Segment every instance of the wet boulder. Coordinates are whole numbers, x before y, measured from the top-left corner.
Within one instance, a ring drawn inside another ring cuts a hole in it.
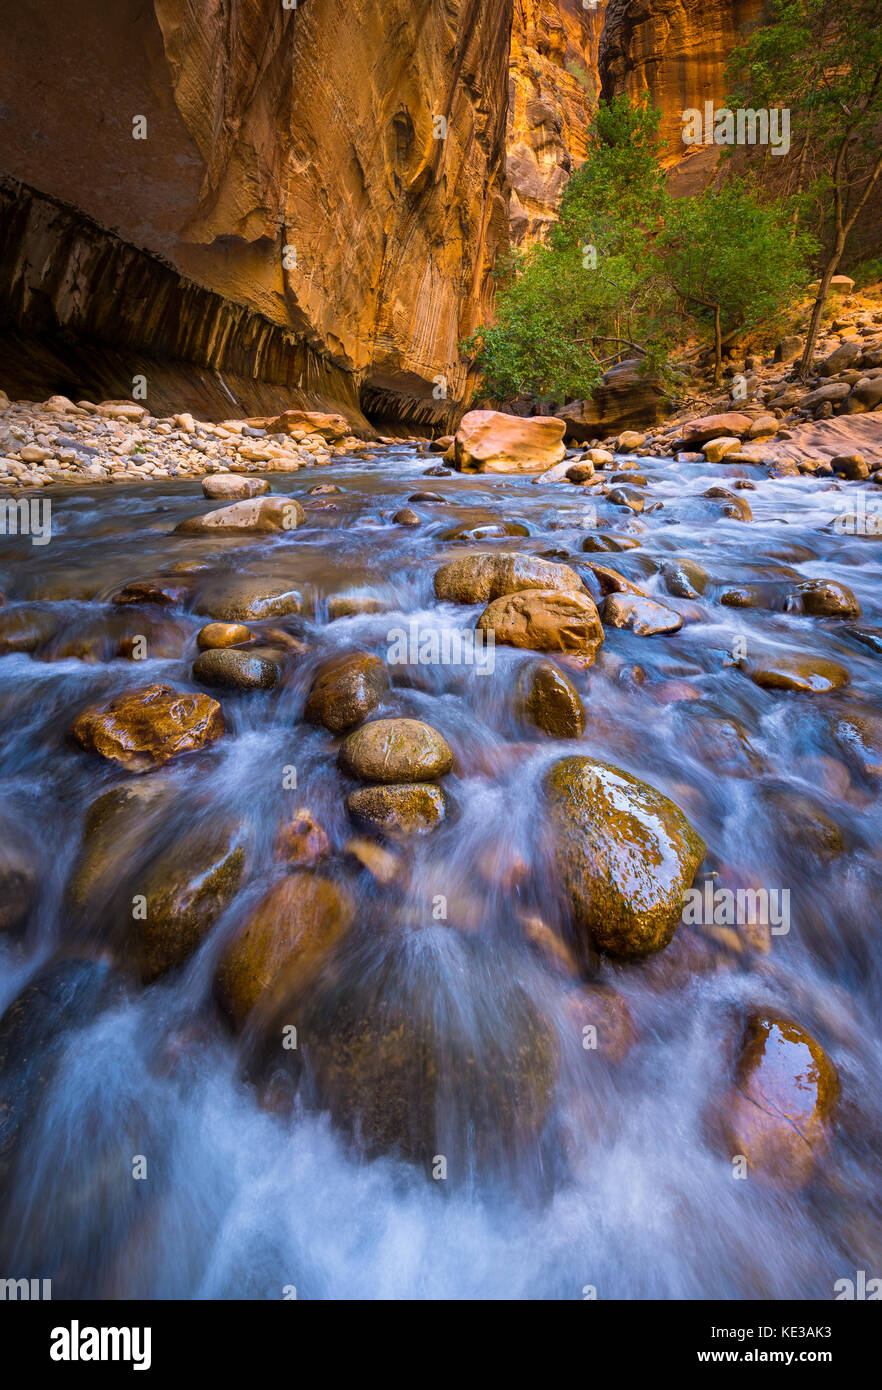
[[[750,1169],[760,1176],[797,1189],[810,1181],[829,1146],[839,1084],[835,1068],[818,1042],[795,1022],[771,1014],[757,1013],[747,1021],[736,1065],[735,1081],[725,1107],[724,1123],[726,1152],[746,1158]]]
[[[399,835],[424,834],[435,828],[445,818],[447,807],[446,798],[440,788],[432,783],[412,783],[400,785],[382,785],[363,787],[348,795],[346,804],[349,815],[359,824],[388,834]]]
[[[241,1027],[258,1001],[264,1009],[274,990],[289,989],[312,972],[335,943],[349,930],[356,909],[348,891],[331,879],[305,872],[295,872],[282,879],[262,898],[221,958],[216,984],[218,999],[237,1027]]]
[[[146,984],[186,961],[197,949],[234,896],[241,882],[245,861],[245,849],[235,826],[206,826],[189,835],[153,861],[144,877],[137,884],[138,892],[145,900],[142,913],[135,909],[121,945],[126,966],[132,959]]]
[[[706,851],[704,843],[675,804],[656,789],[616,767],[581,757],[568,757],[554,764],[546,778],[549,826],[555,864],[570,909],[577,940],[587,958],[592,948],[620,958],[637,958],[663,949],[674,936],[684,896]]]
[[[604,625],[616,628],[627,628],[641,637],[678,631],[682,626],[683,620],[679,613],[645,596],[628,593],[612,593],[604,599],[601,609],[601,615]]]
[[[294,814],[280,829],[276,842],[276,854],[293,867],[309,867],[328,854],[330,847],[330,840],[325,830],[307,807],[301,807]]]
[[[793,592],[794,597],[804,613],[812,616],[846,618],[858,618],[861,614],[860,604],[850,588],[836,581],[817,579],[813,579],[797,584]]]
[[[158,683],[149,686],[123,692],[104,703],[87,707],[75,718],[71,731],[74,738],[86,751],[93,752],[134,772],[145,772],[185,753],[200,750],[224,734],[224,721],[220,705],[208,696],[177,690],[168,685]]]
[[[193,664],[193,679],[204,685],[242,691],[269,690],[274,688],[280,681],[280,670],[275,662],[262,656],[229,648],[202,651]]]
[[[227,648],[241,645],[250,641],[252,636],[250,630],[241,623],[211,622],[202,627],[197,635],[197,645],[201,651]]]
[[[850,679],[848,671],[839,664],[817,656],[795,652],[774,652],[770,651],[752,656],[741,661],[741,668],[755,684],[765,689],[791,692],[824,693],[847,685]]]
[[[524,418],[488,410],[474,410],[464,416],[456,433],[454,446],[456,467],[462,471],[504,473],[540,472],[564,459],[566,450],[563,442],[565,423],[554,417],[536,417]]]
[[[302,609],[302,595],[297,591],[282,585],[269,576],[249,575],[210,580],[198,596],[194,611],[198,614],[226,623],[242,623],[282,617],[300,613]]]
[[[552,661],[540,661],[529,664],[519,675],[516,698],[516,705],[519,716],[535,727],[555,738],[579,738],[584,731],[586,719],[584,707],[578,692],[567,676]]]
[[[342,770],[352,776],[367,781],[381,783],[415,783],[434,780],[449,772],[453,764],[453,755],[447,743],[438,731],[422,721],[405,718],[374,720],[349,734],[340,749],[339,760]]]
[[[291,531],[306,520],[306,514],[300,503],[294,498],[278,496],[253,498],[238,502],[181,522],[174,530],[179,534],[249,533],[254,534],[265,534]]]
[[[389,688],[389,676],[384,662],[376,656],[362,652],[355,652],[332,658],[321,665],[314,678],[305,706],[305,716],[310,722],[322,724],[333,733],[341,733],[361,722],[380,704]]]
[[[602,626],[594,601],[585,593],[540,589],[530,589],[502,597],[490,603],[478,620],[477,629],[493,636],[496,643],[539,651],[554,651],[576,653],[592,661],[604,639]]]
[[[60,618],[51,608],[30,604],[24,604],[0,610],[0,656],[18,652],[31,653],[52,639],[60,626]]]
[[[674,561],[665,562],[662,566],[662,576],[666,589],[672,596],[691,599],[698,598],[704,591],[708,582],[708,575],[702,567],[690,559],[680,558]]]
[[[536,1147],[552,1101],[558,1062],[557,1041],[551,1026],[516,978],[516,970],[500,969],[499,957],[482,940],[443,928],[391,932],[370,954],[344,946],[335,952],[333,966],[302,982],[284,1002],[263,1034],[267,1042],[253,1063],[265,1075],[285,1069],[293,1092],[299,1085],[305,1103],[327,1111],[348,1140],[371,1156],[389,1152],[428,1165],[443,1155],[451,1176],[461,1177],[476,1161],[484,1165],[514,1160]],[[303,1047],[283,1052],[274,1041],[291,1018],[296,1018]]]
[[[514,552],[510,554],[480,553],[450,562],[439,569],[434,576],[434,595],[440,600],[469,604],[490,602],[495,599],[527,589],[555,590],[580,592],[583,586],[578,574],[568,565],[555,563],[527,554]]]
[[[328,599],[328,621],[334,621],[344,618],[388,611],[390,606],[388,601],[372,595],[350,594],[334,595]]]

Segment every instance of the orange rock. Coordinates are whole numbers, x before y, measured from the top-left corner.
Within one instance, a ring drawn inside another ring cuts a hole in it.
[[[736,1083],[730,1095],[724,1122],[727,1144],[732,1156],[743,1155],[753,1171],[791,1186],[802,1186],[812,1177],[817,1161],[829,1145],[830,1125],[839,1088],[837,1072],[817,1041],[792,1021],[758,1013],[748,1021],[737,1066]]]
[[[566,452],[563,442],[565,423],[555,417],[539,417],[523,418],[487,410],[476,410],[465,414],[455,437],[455,463],[461,471],[505,473],[540,472],[564,459]]]
[[[595,603],[587,594],[552,590],[533,589],[507,595],[492,602],[478,620],[477,629],[493,633],[495,642],[538,651],[575,651],[593,657],[605,638]]]
[[[266,431],[271,434],[291,434],[302,431],[306,434],[320,434],[327,442],[337,442],[352,433],[349,423],[342,415],[307,411],[296,409],[288,409],[278,416],[265,422]]]
[[[268,995],[275,984],[281,987],[299,982],[348,929],[354,917],[354,905],[348,893],[331,880],[299,872],[290,875],[274,886],[259,903],[244,927],[222,957],[217,982],[219,1000],[237,1026],[241,1026],[256,1003]]]
[[[135,772],[148,771],[183,753],[197,750],[220,737],[224,731],[223,713],[218,702],[206,695],[180,691],[166,684],[155,684],[148,687],[121,693],[105,704],[89,706],[77,716],[70,732],[86,751],[94,752]]]

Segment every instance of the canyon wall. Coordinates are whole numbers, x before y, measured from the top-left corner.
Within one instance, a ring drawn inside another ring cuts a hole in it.
[[[515,0],[510,63],[507,170],[511,190],[510,217],[512,241],[519,246],[543,239],[554,219],[564,184],[585,157],[589,123],[599,95],[598,50],[607,0]]]
[[[492,267],[508,236],[505,127],[512,0],[305,0],[291,8],[271,0],[93,0],[68,22],[50,0],[33,0],[6,16],[0,59],[0,234],[5,260],[0,282],[0,386],[21,394],[49,372],[70,395],[81,378],[91,394],[119,394],[139,369],[165,407],[189,374],[205,409],[220,415],[286,404],[342,409],[364,427],[364,416],[423,427],[449,424],[471,388],[456,346],[492,308]]]
[[[743,28],[759,17],[763,0],[608,0],[598,54],[599,77],[604,98],[623,92],[634,94],[648,91],[655,106],[662,110],[660,133],[667,146],[663,158],[670,170],[669,181],[674,193],[693,193],[711,181],[720,154],[716,147],[689,147],[682,143],[682,110],[703,107],[705,100],[724,107],[728,88],[724,68]]]

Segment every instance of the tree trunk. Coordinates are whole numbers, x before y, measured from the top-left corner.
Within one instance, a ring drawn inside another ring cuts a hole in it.
[[[714,385],[717,386],[721,383],[722,369],[721,313],[719,303],[714,308]]]
[[[844,250],[845,236],[841,234],[837,239],[822,276],[813,309],[803,353],[798,370],[798,380],[805,380],[810,372],[824,308],[832,279],[836,272]]]

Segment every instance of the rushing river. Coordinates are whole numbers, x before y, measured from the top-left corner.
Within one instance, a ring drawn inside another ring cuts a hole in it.
[[[172,535],[176,523],[209,508],[195,483],[46,491],[53,504],[51,544],[6,537],[0,543],[0,580],[7,620],[19,604],[49,616],[39,645],[0,657],[0,824],[4,841],[38,864],[38,897],[24,932],[0,939],[0,1010],[33,984],[25,1041],[8,1051],[0,1084],[0,1275],[52,1279],[54,1297],[297,1298],[584,1298],[737,1298],[831,1298],[837,1278],[882,1274],[879,902],[882,898],[882,660],[838,619],[802,616],[785,598],[801,578],[840,580],[856,593],[865,626],[882,623],[882,542],[831,525],[845,492],[824,479],[757,479],[746,524],[699,495],[748,471],[640,458],[647,509],[637,516],[567,483],[536,485],[530,478],[422,477],[432,460],[402,444],[376,460],[270,477],[272,488],[307,504],[307,522],[294,532],[256,539]],[[237,1038],[215,1001],[214,982],[222,946],[281,868],[273,849],[280,822],[305,805],[331,838],[331,863],[358,896],[343,985],[374,1007],[394,992],[397,1009],[430,1010],[491,1067],[514,992],[543,1015],[557,1038],[556,1089],[540,1133],[513,1150],[458,1125],[458,1090],[493,1082],[456,1073],[463,1049],[440,1052],[437,1098],[448,1110],[451,1156],[446,1178],[394,1154],[371,1154],[300,1094],[291,1105],[273,1105],[248,1076],[247,1039]],[[456,759],[445,786],[454,810],[441,826],[402,849],[408,880],[387,890],[342,853],[351,830],[333,735],[301,718],[318,660],[353,646],[389,658],[390,630],[471,629],[482,608],[437,603],[431,581],[440,563],[472,550],[515,549],[573,564],[591,585],[587,561],[606,563],[684,616],[679,632],[650,638],[611,629],[593,666],[567,669],[588,711],[582,739],[557,741],[521,723],[512,694],[528,653],[496,645],[492,669],[425,663],[391,665],[392,688],[378,712],[416,717],[442,732]],[[283,631],[302,642],[273,692],[219,692],[227,731],[210,749],[174,760],[162,774],[175,791],[173,809],[115,847],[108,913],[134,893],[155,852],[219,820],[235,821],[248,845],[248,876],[205,942],[183,967],[142,989],[112,941],[105,913],[74,924],[66,902],[90,804],[128,775],[70,742],[70,725],[83,706],[158,680],[192,690],[200,592],[235,571],[299,590],[304,613],[249,626]],[[640,963],[597,962],[597,979],[618,991],[633,1019],[634,1043],[620,1060],[586,1049],[572,1010],[577,984],[527,941],[520,922],[533,913],[563,933],[542,844],[542,778],[552,761],[576,750],[624,768],[675,800],[709,847],[699,881],[789,891],[789,928],[763,940],[682,926],[669,949]],[[731,1084],[734,1018],[758,1007],[795,1020],[821,1042],[839,1073],[841,1092],[832,1146],[807,1190],[733,1179],[732,1158],[714,1142],[707,1118]],[[848,687],[814,695],[760,689],[736,659],[782,648],[829,659],[848,669]],[[183,580],[173,607],[111,605],[122,584],[174,571]],[[711,579],[696,599],[667,593],[660,566],[680,556],[699,563]],[[386,610],[328,621],[328,597],[354,591],[381,600]],[[423,524],[409,529],[391,521],[416,490],[432,490],[445,500],[411,502]],[[148,637],[145,660],[117,656],[124,634]],[[755,606],[730,607],[721,594],[757,585]],[[455,536],[503,520],[516,535]],[[609,553],[582,547],[602,536],[619,538]],[[316,483],[335,483],[342,492],[309,496]],[[294,766],[297,790],[283,789],[283,769]]]

